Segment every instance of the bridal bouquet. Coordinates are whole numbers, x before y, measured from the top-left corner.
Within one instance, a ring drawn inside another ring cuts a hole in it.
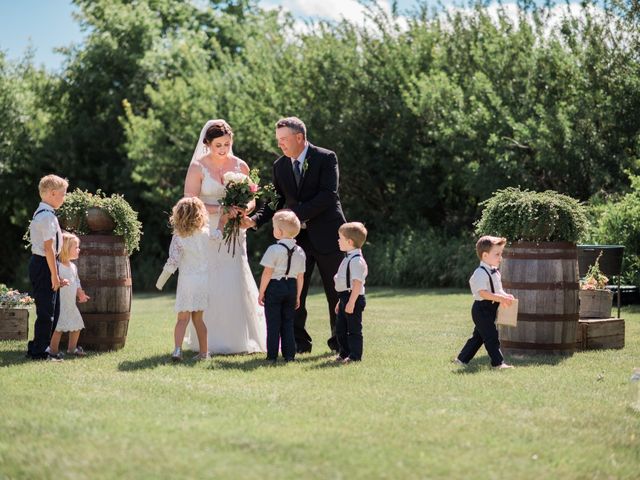
[[[248,175],[238,172],[228,172],[223,175],[223,181],[225,188],[225,192],[224,197],[220,200],[220,204],[223,208],[224,213],[229,214],[233,207],[242,209],[246,209],[251,201],[261,197],[267,201],[270,207],[275,208],[277,201],[277,195],[273,185],[267,185],[261,189],[259,185],[260,178],[257,169],[252,169]],[[240,231],[241,216],[236,215],[229,218],[224,227],[223,238],[225,244],[228,252],[232,252],[232,256],[235,256],[236,243],[238,242]]]

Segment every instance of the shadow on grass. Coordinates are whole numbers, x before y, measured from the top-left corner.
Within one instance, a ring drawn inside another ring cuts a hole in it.
[[[26,357],[26,349],[15,349],[10,350],[6,350],[0,351],[0,367],[16,365],[24,364],[33,362],[34,360]]]
[[[173,362],[169,354],[156,355],[149,357],[133,361],[123,361],[118,366],[118,370],[123,371],[133,371],[157,368],[158,367],[168,365],[174,365],[177,367],[193,367],[198,364],[198,360],[192,360],[191,357],[196,355],[196,352],[185,352],[185,360],[181,362]]]
[[[572,357],[568,356],[556,355],[522,355],[516,354],[508,355],[507,353],[505,361],[517,368],[531,366],[543,366],[541,365],[555,366],[560,364]],[[478,360],[474,360],[465,367],[454,367],[453,373],[458,374],[473,374],[481,371],[492,370],[492,368],[487,360],[480,359]]]
[[[274,363],[267,361],[263,354],[253,354],[255,355],[237,356],[233,356],[218,358],[214,357],[214,363],[207,368],[214,369],[229,370],[252,371],[259,368],[285,368],[289,366],[281,357]],[[314,362],[323,359],[332,355],[330,352],[323,353],[314,355],[306,354],[296,356],[294,364],[302,364]]]
[[[366,294],[368,298],[382,298],[393,297],[397,298],[404,297],[453,295],[456,294],[464,294],[468,292],[466,290],[455,288],[423,289],[397,289],[382,287],[367,287]]]

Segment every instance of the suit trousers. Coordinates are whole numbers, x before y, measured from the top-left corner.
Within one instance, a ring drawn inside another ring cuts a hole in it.
[[[483,344],[484,345],[491,360],[491,366],[497,366],[503,363],[504,359],[500,346],[497,328],[495,324],[496,316],[499,303],[486,300],[481,301],[474,301],[472,308],[472,317],[475,327],[472,334],[458,355],[458,359],[465,364],[469,363]]]
[[[336,251],[328,254],[321,254],[314,249],[308,237],[307,231],[303,229],[296,238],[298,245],[304,250],[306,257],[306,269],[304,277],[304,285],[301,295],[300,306],[296,313],[294,328],[296,343],[298,352],[306,352],[311,351],[312,339],[305,328],[307,316],[306,299],[311,279],[315,265],[317,264],[322,281],[327,301],[331,335],[327,342],[328,346],[333,350],[338,350],[335,327],[336,323],[335,307],[338,302],[338,296],[334,284],[333,278],[337,270],[345,255],[337,249],[337,232],[336,236]]]
[[[288,361],[293,360],[296,352],[296,347],[294,335],[294,323],[297,292],[297,283],[295,278],[283,279],[277,280],[271,280],[266,288],[264,302],[267,330],[267,359],[276,361],[278,354],[279,343],[281,343],[282,356]]]
[[[36,308],[36,318],[34,326],[34,337],[32,341],[28,342],[28,350],[27,355],[34,359],[47,359],[46,349],[50,343],[52,333],[55,329],[57,324],[60,312],[59,290],[53,292],[51,281],[51,273],[45,257],[38,255],[32,255],[29,264],[29,275],[32,286],[32,292]]]
[[[366,304],[365,295],[359,295],[355,304],[353,313],[350,314],[345,311],[345,307],[350,297],[351,291],[338,292],[339,300],[339,310],[337,315],[336,328],[336,333],[339,346],[339,355],[343,358],[349,358],[357,361],[361,360],[363,351],[362,320],[362,314]]]

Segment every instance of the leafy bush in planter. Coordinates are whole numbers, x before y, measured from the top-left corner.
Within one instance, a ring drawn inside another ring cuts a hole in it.
[[[85,235],[89,233],[86,217],[87,210],[92,207],[97,207],[106,211],[113,219],[115,223],[114,234],[124,236],[126,252],[130,254],[139,249],[139,245],[142,232],[142,225],[138,218],[138,214],[131,207],[121,194],[113,194],[108,197],[101,190],[97,190],[95,194],[80,189],[76,190],[66,195],[64,203],[58,211],[58,216],[62,225],[68,230],[79,235]]]
[[[585,207],[576,200],[568,196],[552,191],[537,192],[512,187],[496,191],[488,200],[481,203],[484,207],[481,218],[476,224],[476,233],[481,236],[486,234],[506,237],[511,242],[521,241],[544,242],[566,241],[575,243],[584,236],[588,226]]]
[[[594,244],[620,244],[625,246],[622,281],[627,284],[640,285],[640,176],[630,176],[632,191],[620,197],[613,197],[604,203],[592,206],[593,226],[588,241]]]

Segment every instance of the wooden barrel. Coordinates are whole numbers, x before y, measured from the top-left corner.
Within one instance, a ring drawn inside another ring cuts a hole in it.
[[[125,344],[130,315],[132,292],[132,282],[130,265],[123,237],[111,235],[81,235],[80,256],[76,262],[82,287],[91,298],[87,303],[78,304],[85,326],[80,335],[79,344],[89,350],[102,351],[122,349]]]
[[[498,325],[501,347],[505,352],[520,354],[572,354],[577,348],[576,336],[579,316],[579,294],[577,249],[575,244],[563,242],[534,243],[530,242],[518,242],[506,248],[503,255],[504,259],[501,266],[502,281],[504,289],[519,299],[518,320],[516,327]]]

